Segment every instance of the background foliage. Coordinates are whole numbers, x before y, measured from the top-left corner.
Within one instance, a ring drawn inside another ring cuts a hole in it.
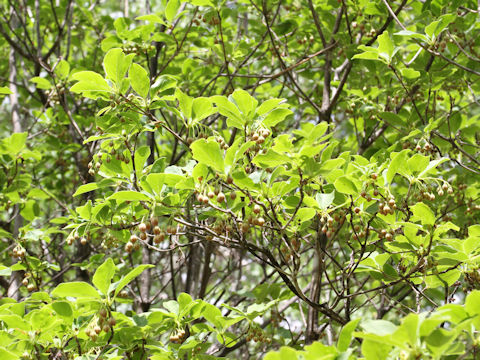
[[[479,186],[480,160],[478,18],[480,10],[476,1],[258,0],[244,1],[190,0],[146,1],[1,0],[0,4],[1,94],[4,121],[0,122],[0,289],[0,355],[2,359],[250,359],[365,359],[477,358],[480,344],[480,263]]]

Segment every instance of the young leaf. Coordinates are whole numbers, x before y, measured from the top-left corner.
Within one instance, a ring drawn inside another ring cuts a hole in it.
[[[108,196],[108,200],[113,200],[132,201],[149,201],[150,199],[148,196],[142,193],[134,191],[124,190],[126,191],[120,191],[115,193],[109,197]]]
[[[169,0],[165,9],[165,15],[167,20],[171,23],[174,19],[177,13],[180,6],[180,0]]]
[[[383,343],[378,339],[371,340],[367,338],[363,340],[361,347],[362,355],[364,355],[364,358],[370,360],[385,360],[392,347],[392,346],[387,343]]]
[[[115,290],[114,295],[115,298],[121,290],[129,283],[135,278],[138,276],[146,269],[154,267],[154,265],[148,264],[142,264],[133,269],[118,282],[111,285],[110,291]]]
[[[292,111],[288,109],[280,108],[281,109],[276,109],[271,111],[265,118],[262,123],[263,123],[263,125],[270,128],[275,126],[279,123],[285,120],[285,118],[293,113]]]
[[[66,282],[58,285],[52,292],[52,296],[59,297],[64,297],[87,298],[92,298],[99,299],[101,298],[99,294],[95,288],[89,284],[85,282]]]
[[[105,79],[99,74],[92,71],[82,71],[76,73],[72,75],[72,79],[79,81],[71,87],[70,91],[75,93],[94,92],[112,92],[112,90]]]
[[[316,200],[320,208],[320,209],[325,210],[331,205],[335,197],[335,191],[330,192],[332,193],[317,193],[315,197]]]
[[[179,106],[181,111],[184,116],[185,120],[187,120],[191,119],[192,115],[193,98],[182,92],[181,90],[177,88],[175,92],[175,95],[179,102]]]
[[[235,101],[236,105],[245,117],[250,117],[255,111],[258,101],[254,98],[246,91],[241,89],[238,89],[233,92],[231,96]]]
[[[28,134],[26,131],[21,133],[14,133],[10,136],[1,140],[0,145],[0,154],[9,154],[14,156],[20,153],[25,147]]]
[[[402,76],[408,79],[415,79],[419,77],[420,76],[420,72],[416,70],[409,68],[405,68],[401,70],[401,72]]]
[[[60,60],[56,67],[55,68],[55,73],[60,79],[64,80],[68,78],[70,71],[70,67],[69,63],[65,60]]]
[[[99,185],[96,183],[89,183],[87,184],[81,185],[75,192],[73,195],[73,197],[95,190],[99,188]]]
[[[159,16],[155,14],[147,14],[149,15],[144,15],[136,17],[135,20],[140,20],[149,21],[154,23],[158,23],[163,25],[167,25],[167,23]]]
[[[378,60],[379,56],[378,51],[365,51],[367,52],[360,53],[353,56],[352,59],[356,59],[373,60]]]
[[[429,158],[426,156],[419,154],[415,154],[414,156],[407,160],[407,165],[411,173],[413,174],[422,172],[428,165],[429,163]]]
[[[135,152],[135,161],[134,159],[135,168],[137,179],[140,179],[143,173],[143,169],[146,161],[150,155],[150,147],[145,145],[138,148]]]
[[[150,82],[147,71],[139,65],[135,63],[133,63],[129,71],[129,77],[130,83],[132,87],[141,97],[145,99],[147,98],[150,86]]]
[[[353,337],[353,333],[359,322],[360,322],[361,318],[360,318],[353,320],[343,326],[342,330],[340,332],[339,339],[338,337],[337,347],[340,352],[344,352],[347,351]]]
[[[437,166],[446,161],[448,161],[448,158],[443,158],[445,157],[438,159],[437,159],[430,161],[428,165],[418,176],[419,178],[423,177],[428,174],[431,170],[435,169]]]
[[[224,172],[224,161],[222,152],[219,145],[215,140],[209,139],[208,141],[204,139],[200,139],[192,143],[191,147],[193,154],[193,158],[199,162],[209,166],[215,170],[222,173]]]
[[[261,167],[275,167],[289,162],[289,158],[287,156],[283,155],[282,155],[271,149],[265,154],[259,153],[260,154],[256,155],[252,161],[255,164]]]
[[[73,311],[72,307],[70,303],[66,301],[55,301],[51,304],[54,311],[59,315],[66,318],[70,318],[73,317]]]
[[[281,103],[285,100],[283,99],[269,99],[261,104],[261,105],[257,107],[256,112],[257,115],[261,116],[265,114],[266,114],[274,109]]]
[[[12,94],[12,92],[8,87],[2,86],[0,88],[0,95],[5,95]]]
[[[384,320],[367,320],[363,322],[362,321],[361,326],[365,332],[373,334],[380,336],[383,336],[388,335],[394,333],[397,329],[398,327],[393,324],[392,322]]]
[[[52,84],[47,79],[40,77],[34,77],[29,80],[34,83],[35,83],[37,88],[40,89],[48,89],[52,88]]]
[[[197,98],[195,98],[192,105],[193,115],[194,120],[197,122],[209,116],[215,112],[211,101],[209,98],[201,97]]]
[[[420,220],[423,226],[424,225],[433,225],[435,222],[435,216],[432,210],[427,205],[422,202],[419,202],[409,208],[412,211],[413,215],[411,220],[416,221]]]
[[[379,54],[384,56],[387,60],[389,63],[394,53],[394,46],[387,31],[384,31],[377,39],[379,44],[378,48]]]
[[[474,291],[470,292],[466,298],[465,305],[465,309],[469,314],[471,317],[480,313],[480,309],[478,305],[480,304],[480,291],[478,290],[472,290]]]
[[[127,55],[123,53],[122,49],[118,48],[113,48],[107,52],[104,58],[103,64],[104,68],[107,78],[116,84],[119,89],[124,78],[129,68],[132,61],[133,54]]]
[[[388,168],[387,174],[386,175],[386,179],[388,183],[392,183],[391,182],[396,173],[400,173],[405,169],[405,165],[407,161],[407,154],[408,150],[406,149],[402,151],[393,155],[393,158]]]
[[[338,178],[337,178],[334,183],[335,189],[339,192],[344,194],[355,195],[359,192],[354,182],[346,176],[342,176]]]
[[[402,30],[398,32],[393,35],[400,36],[404,36],[408,38],[415,38],[419,39],[423,41],[427,41],[427,39],[425,35],[413,32],[413,31],[406,30]]]
[[[243,129],[244,125],[246,124],[246,120],[242,116],[242,115],[236,105],[228,100],[225,96],[213,96],[209,99],[211,99],[213,103],[217,106],[219,113],[227,118],[227,122],[229,126],[235,127],[239,129]]]
[[[164,181],[165,175],[162,173],[155,173],[147,175],[146,180],[147,183],[155,193],[155,194],[160,195],[162,190],[165,183]]]
[[[103,264],[99,266],[94,275],[92,281],[92,282],[106,297],[108,294],[108,292],[111,281],[112,280],[116,270],[116,266],[111,258],[108,258]]]
[[[311,219],[315,216],[316,212],[314,209],[305,207],[304,208],[300,208],[297,212],[295,218],[300,220],[303,222],[305,222]]]

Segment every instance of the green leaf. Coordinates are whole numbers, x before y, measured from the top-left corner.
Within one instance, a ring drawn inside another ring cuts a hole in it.
[[[285,100],[283,99],[269,99],[261,104],[261,105],[257,107],[256,112],[256,114],[260,116],[266,114],[274,109],[281,103]]]
[[[387,344],[381,343],[380,341],[376,341],[368,339],[364,339],[361,346],[362,355],[364,355],[366,360],[383,360],[387,359],[389,353],[392,346]]]
[[[101,298],[99,294],[95,288],[91,285],[85,282],[68,282],[66,283],[62,283],[57,286],[52,292],[52,296],[57,297],[64,297],[85,298],[92,298],[99,299]]]
[[[402,324],[399,329],[395,334],[395,336],[400,337],[404,336],[406,341],[413,347],[416,345],[418,339],[420,328],[420,326],[422,319],[418,314],[411,313],[402,319]]]
[[[208,6],[213,7],[214,5],[208,0],[189,0],[190,3],[196,6]]]
[[[310,345],[306,345],[305,347],[304,360],[335,360],[333,359],[341,360],[347,360],[348,352],[346,352],[343,354],[339,354],[337,349],[333,346],[327,346],[319,342],[315,342]]]
[[[378,52],[371,51],[367,51],[367,52],[360,53],[353,56],[352,59],[356,59],[373,60],[378,60],[379,57]]]
[[[137,20],[142,20],[151,22],[156,23],[162,24],[163,25],[167,25],[165,21],[159,16],[155,14],[149,14],[147,15],[139,16],[134,19]]]
[[[108,292],[111,281],[112,280],[116,270],[116,266],[111,258],[108,258],[103,264],[99,266],[94,275],[92,281],[92,282],[106,297],[108,294]]]
[[[378,49],[380,55],[384,55],[387,60],[390,61],[393,55],[394,51],[394,47],[393,42],[392,42],[388,32],[386,31],[382,33],[382,34],[378,36],[377,40],[379,44]]]
[[[124,54],[122,49],[118,48],[114,48],[109,50],[105,56],[103,62],[104,69],[106,74],[106,77],[116,84],[119,89],[126,74],[131,65],[133,54],[127,55]]]
[[[267,115],[263,121],[263,125],[270,128],[275,126],[279,123],[285,120],[285,118],[293,113],[292,111],[288,109],[280,108],[281,109],[276,109],[272,111]]]
[[[14,133],[9,137],[6,138],[1,141],[0,154],[2,153],[9,154],[13,156],[18,154],[25,148],[27,137],[28,135],[26,131],[21,133]]]
[[[148,95],[150,86],[150,80],[147,71],[141,66],[135,63],[133,63],[129,71],[129,76],[130,84],[135,91],[143,98],[146,99]]]
[[[150,199],[148,196],[142,193],[134,191],[130,191],[126,190],[127,191],[120,191],[115,193],[109,197],[108,196],[108,200],[114,200],[133,201],[149,201]]]
[[[86,220],[90,220],[91,217],[92,203],[90,199],[86,204],[82,206],[78,206],[76,209],[76,211],[82,218]]]
[[[320,208],[320,209],[325,210],[333,203],[335,197],[335,193],[334,189],[331,193],[327,193],[321,194],[323,193],[317,193],[315,197],[316,200]]]
[[[238,89],[233,92],[231,96],[235,101],[236,105],[245,117],[251,117],[255,111],[258,101],[251,96],[246,90]]]
[[[468,235],[471,237],[480,237],[480,225],[476,224],[478,225],[473,225],[468,227]]]
[[[185,293],[180,293],[177,300],[179,304],[179,311],[182,311],[182,309],[186,308],[189,304],[193,302],[193,300],[191,296],[189,294]]]
[[[178,316],[179,314],[179,304],[177,301],[173,300],[168,300],[170,301],[165,301],[162,305],[165,309],[169,311],[169,312]]]
[[[380,336],[383,336],[388,335],[393,333],[397,330],[397,326],[390,322],[385,320],[367,320],[363,322],[362,321],[361,326],[365,332],[373,334]]]
[[[361,318],[359,318],[349,322],[341,329],[340,334],[338,340],[337,347],[340,352],[344,352],[347,351],[353,337],[353,333],[359,322],[360,322]]]
[[[227,122],[229,126],[235,127],[239,129],[243,129],[244,125],[246,124],[246,120],[242,116],[239,110],[235,104],[231,102],[224,96],[212,96],[210,98],[217,108],[219,113],[227,118]]]
[[[289,162],[289,158],[286,156],[278,153],[273,150],[270,149],[265,155],[261,153],[255,156],[252,161],[255,164],[261,167],[267,168],[270,167],[275,167]]]
[[[440,22],[441,21],[433,21],[433,22],[426,26],[425,28],[425,32],[431,39],[434,34],[435,30]]]
[[[3,86],[2,86],[0,88],[0,95],[6,95],[14,93],[7,87]]]
[[[165,177],[163,173],[155,173],[147,175],[146,180],[145,180],[147,183],[155,193],[155,194],[160,195],[164,185],[165,184],[164,179]]]
[[[179,89],[177,88],[175,92],[175,95],[178,101],[179,101],[179,105],[180,109],[186,120],[190,119],[192,116],[192,114],[193,98],[184,93]]]
[[[177,83],[177,78],[171,75],[160,75],[151,87],[151,96],[158,94],[160,94],[168,90],[176,87]]]
[[[105,79],[99,74],[92,71],[82,71],[76,73],[72,75],[72,79],[79,81],[71,87],[70,91],[75,93],[96,92],[110,93],[112,90]]]
[[[422,225],[433,225],[435,222],[435,216],[432,210],[427,205],[422,202],[419,202],[409,208],[412,211],[413,215],[411,219],[412,221],[416,221],[420,220]]]
[[[406,122],[397,114],[390,112],[381,112],[377,115],[382,121],[394,127],[402,127],[406,125]]]
[[[346,176],[341,176],[335,180],[334,185],[336,190],[341,193],[351,195],[355,195],[359,192],[355,184],[351,179]]]
[[[34,83],[35,83],[37,88],[40,89],[51,89],[53,86],[47,79],[39,77],[34,77],[29,80]]]
[[[418,175],[419,178],[423,177],[429,173],[430,171],[434,169],[439,165],[444,162],[450,160],[447,158],[439,158],[441,159],[436,159],[429,162],[428,166]]]
[[[0,265],[0,276],[10,276],[12,272],[12,270],[10,268],[3,265]],[[4,237],[6,235],[3,233],[4,232],[0,233],[0,236]],[[11,237],[10,235],[9,237]]]
[[[171,23],[174,19],[175,18],[177,13],[180,6],[180,0],[169,0],[165,9],[165,15],[167,20]]]
[[[121,290],[135,278],[138,276],[146,269],[154,267],[154,265],[148,264],[138,265],[135,269],[132,270],[117,283],[113,284],[112,285],[112,289],[110,290],[115,290],[114,295],[115,298]]]
[[[427,41],[427,38],[422,34],[416,33],[412,31],[406,30],[402,30],[398,32],[393,35],[400,36],[405,36],[409,38],[415,38],[420,39],[424,41]]]
[[[316,212],[314,209],[310,208],[300,208],[297,212],[295,218],[299,219],[303,222],[305,222],[311,219],[315,216]]]
[[[64,80],[68,78],[70,71],[70,67],[69,63],[65,60],[60,60],[55,68],[55,73],[60,79]]]
[[[417,173],[419,173],[426,169],[429,163],[429,157],[419,154],[415,154],[414,156],[407,160],[407,165],[409,169],[412,174]]]
[[[32,328],[31,327],[23,318],[16,314],[12,314],[4,313],[5,314],[0,314],[0,321],[4,322],[8,328],[15,329],[19,329],[23,330],[28,331]]]
[[[409,68],[405,68],[401,70],[401,72],[402,76],[408,79],[414,79],[420,77],[420,72],[416,70]]]
[[[480,300],[480,291],[478,290],[472,290],[467,296],[465,302],[465,310],[469,313],[470,317],[475,315],[480,314],[480,306],[479,308]]]
[[[203,139],[200,139],[191,144],[191,148],[193,153],[193,158],[199,162],[209,166],[220,173],[224,173],[224,161],[222,151],[219,145],[215,140],[211,139],[207,140]]]
[[[425,27],[425,32],[432,42],[451,22],[455,21],[456,17],[455,15],[451,14],[444,14],[446,15],[441,16],[439,20],[434,21]]]
[[[73,197],[95,190],[100,188],[98,184],[96,183],[89,183],[87,184],[81,185],[75,192],[73,195]]]
[[[215,306],[208,303],[206,303],[206,306],[202,315],[209,322],[218,328],[222,329],[222,321],[221,321],[223,317],[221,311]]]
[[[18,360],[20,356],[2,347],[0,347],[0,358],[3,360]]]
[[[72,307],[69,302],[65,301],[53,301],[52,306],[53,310],[60,316],[69,318],[73,317],[73,311]]]
[[[269,352],[264,358],[264,360],[295,360],[299,359],[298,355],[299,355],[297,351],[294,349],[289,347],[283,346],[282,346],[278,352]]]
[[[451,286],[459,279],[462,274],[459,270],[455,269],[451,269],[444,273],[427,276],[426,275],[425,282],[428,288],[434,288],[439,287],[444,288],[445,284],[447,284],[447,286]],[[441,269],[444,267],[438,267],[439,272],[443,271],[448,269]]]
[[[140,147],[136,149],[134,162],[137,179],[141,178],[143,173],[143,169],[146,161],[150,155],[150,147],[145,145]]]
[[[271,150],[273,150],[278,153],[288,153],[286,154],[293,152],[294,148],[291,136],[287,134],[283,134],[278,136],[275,138],[275,143]]]
[[[193,118],[194,118],[196,122],[200,121],[209,116],[213,114],[215,111],[212,104],[211,100],[208,98],[202,97],[198,97],[193,100],[192,108],[193,112]]]
[[[386,176],[386,179],[389,184],[392,180],[395,175],[403,170],[407,161],[407,152],[410,151],[406,149],[398,153],[396,153],[392,155],[393,157],[388,169]]]
[[[240,159],[244,156],[245,151],[252,146],[253,146],[254,142],[250,141],[244,142],[242,138],[237,138],[233,144],[226,150],[224,162],[225,166],[225,171],[226,173],[230,172],[231,167]]]

